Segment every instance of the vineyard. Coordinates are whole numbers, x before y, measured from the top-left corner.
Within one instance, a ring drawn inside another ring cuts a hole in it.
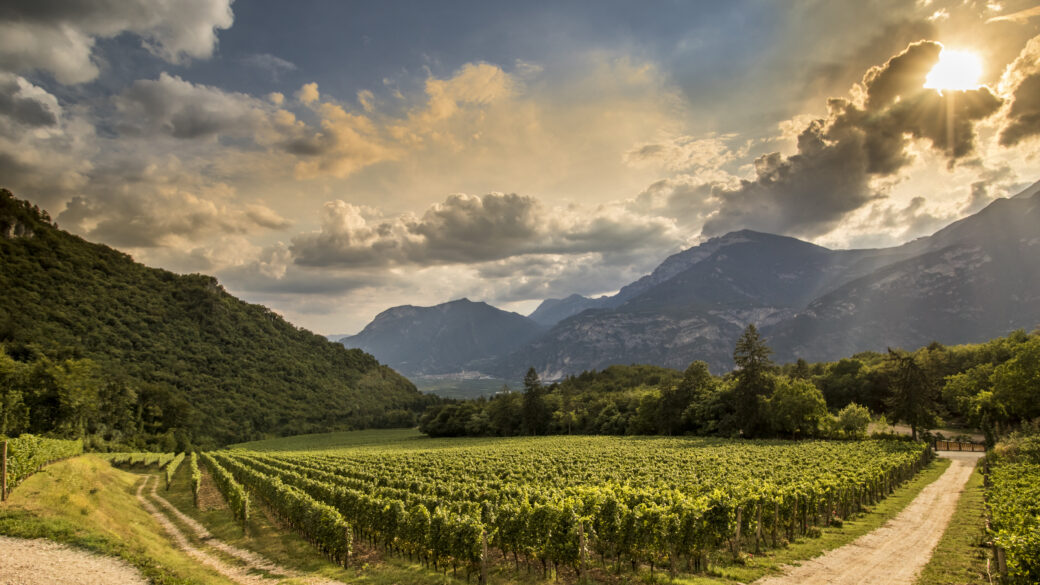
[[[154,466],[164,472],[167,491],[177,470],[186,457],[186,453],[166,453],[136,452],[134,453],[118,453],[100,454],[113,465],[123,467],[143,466],[148,467]]]
[[[1012,441],[1010,448],[990,455],[987,476],[987,508],[990,515],[990,532],[998,552],[998,570],[1007,577],[1005,582],[1024,585],[1040,582],[1040,435]]]
[[[17,438],[11,439],[0,439],[6,446],[6,452],[4,458],[2,485],[3,496],[6,497],[6,491],[10,491],[22,481],[49,463],[83,453],[83,445],[81,440],[71,440],[49,439],[28,434],[24,434]]]
[[[535,438],[395,445],[312,452],[261,452],[236,449],[207,453],[202,457],[238,517],[247,516],[250,496],[263,503],[331,559],[346,563],[356,543],[416,559],[439,570],[480,575],[483,582],[488,568],[537,571],[545,577],[584,576],[590,569],[615,572],[666,569],[672,573],[700,571],[722,556],[733,559],[819,532],[818,526],[837,523],[881,499],[916,473],[932,455],[923,444],[899,441],[827,442],[732,441],[709,439],[584,437]]]

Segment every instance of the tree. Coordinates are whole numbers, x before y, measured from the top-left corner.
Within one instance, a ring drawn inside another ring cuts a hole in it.
[[[5,351],[0,346],[0,436],[18,435],[26,424],[27,413],[22,394],[24,383],[25,369],[23,365],[9,357]]]
[[[867,408],[853,402],[847,405],[839,411],[836,422],[837,428],[843,432],[847,437],[861,437],[865,435],[871,420],[871,413]]]
[[[522,425],[522,396],[517,393],[500,393],[490,400],[487,407],[487,411],[490,419],[489,433],[500,436],[512,436],[518,434]]]
[[[812,384],[804,380],[782,377],[777,379],[772,396],[763,400],[764,408],[771,426],[775,432],[795,437],[804,436],[814,436],[818,433],[820,424],[828,414],[826,403],[821,392]]]
[[[524,389],[522,412],[522,427],[526,435],[544,435],[548,429],[552,414],[545,399],[546,389],[541,383],[535,368],[530,367],[524,379]]]
[[[697,425],[695,420],[688,420],[685,415],[692,404],[702,402],[714,390],[715,382],[709,371],[706,363],[702,361],[694,361],[687,367],[680,382],[674,386],[664,389],[659,400],[656,425],[658,433],[670,435],[676,435],[695,430]]]
[[[1017,347],[1013,358],[995,368],[992,378],[993,390],[996,399],[1005,406],[1009,418],[1016,421],[1028,421],[1040,416],[1040,343],[1040,336],[1036,336]]]
[[[887,362],[892,371],[889,382],[888,408],[896,422],[905,422],[911,429],[912,438],[917,441],[918,429],[926,429],[939,425],[939,419],[936,412],[937,404],[937,393],[934,384],[913,355],[901,350],[888,349]]]
[[[761,435],[766,427],[766,423],[760,411],[760,399],[772,393],[772,378],[768,375],[774,366],[769,358],[773,351],[763,341],[754,325],[750,323],[738,340],[735,347],[733,358],[736,365],[736,385],[734,395],[736,402],[735,406],[740,427],[745,437],[751,437]]]

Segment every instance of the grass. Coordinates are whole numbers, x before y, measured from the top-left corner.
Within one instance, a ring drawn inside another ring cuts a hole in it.
[[[321,450],[392,444],[401,442],[419,440],[430,440],[416,429],[380,429],[378,430],[348,431],[327,433],[309,434],[247,442],[230,445],[229,448],[239,448],[260,451],[294,451]]]
[[[168,541],[160,526],[141,508],[135,496],[136,485],[141,476],[112,468],[106,461],[92,455],[85,455],[53,464],[29,478],[12,492],[7,502],[0,506],[0,534],[24,538],[45,538],[90,550],[102,554],[120,557],[139,569],[153,583],[163,585],[228,585],[232,582],[200,566]]]
[[[985,510],[984,502],[983,478],[980,468],[976,466],[959,500],[951,521],[928,563],[917,580],[916,585],[981,585],[990,583],[987,567],[988,549],[982,544],[985,540],[984,523]]]

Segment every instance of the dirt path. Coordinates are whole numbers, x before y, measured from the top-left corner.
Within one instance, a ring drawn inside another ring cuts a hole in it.
[[[897,516],[879,528],[844,546],[790,568],[783,575],[763,578],[753,585],[911,585],[920,571],[930,558],[953,514],[958,500],[981,453],[942,453],[942,457],[952,458],[952,464],[939,478],[929,485]]]
[[[235,547],[215,538],[204,526],[180,511],[158,493],[158,476],[147,476],[137,488],[137,498],[146,511],[162,526],[176,546],[200,563],[209,567],[231,580],[242,585],[275,585],[286,579],[301,577],[299,573],[282,567],[268,560],[256,553]],[[184,533],[167,514],[155,506],[151,500],[158,502],[160,506],[190,530],[198,540],[202,541],[204,548],[219,552],[243,564],[231,564],[202,548],[192,544]],[[310,585],[345,585],[336,581],[320,577],[310,577],[298,581]],[[256,574],[260,570],[272,576]],[[143,492],[149,485],[148,498]]]
[[[250,567],[234,566],[225,562],[219,558],[191,544],[185,534],[143,494],[145,487],[151,483],[151,497],[157,497],[155,489],[158,484],[157,476],[150,476],[145,477],[138,487],[136,496],[144,509],[162,526],[175,545],[201,564],[209,567],[233,581],[242,585],[276,585],[281,579],[251,574]]]
[[[0,536],[0,585],[109,585],[115,583],[130,585],[147,585],[148,581],[133,567],[119,559],[96,554],[43,539],[29,540]]]

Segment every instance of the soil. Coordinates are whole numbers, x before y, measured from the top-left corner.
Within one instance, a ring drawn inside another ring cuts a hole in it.
[[[198,497],[198,508],[202,511],[206,511],[219,509],[227,507],[223,497],[215,484],[209,471],[204,466],[200,466],[201,478]]]
[[[120,559],[99,555],[43,539],[29,540],[0,536],[0,585],[109,585],[115,583],[130,585],[147,585],[147,581],[138,570]]]
[[[842,547],[830,551],[797,567],[790,567],[783,575],[767,577],[756,581],[755,585],[912,585],[923,567],[927,563],[950,521],[960,497],[976,463],[983,453],[958,452],[944,453],[940,456],[952,459],[952,464],[936,481],[925,487],[913,501],[894,518],[879,528]]]

